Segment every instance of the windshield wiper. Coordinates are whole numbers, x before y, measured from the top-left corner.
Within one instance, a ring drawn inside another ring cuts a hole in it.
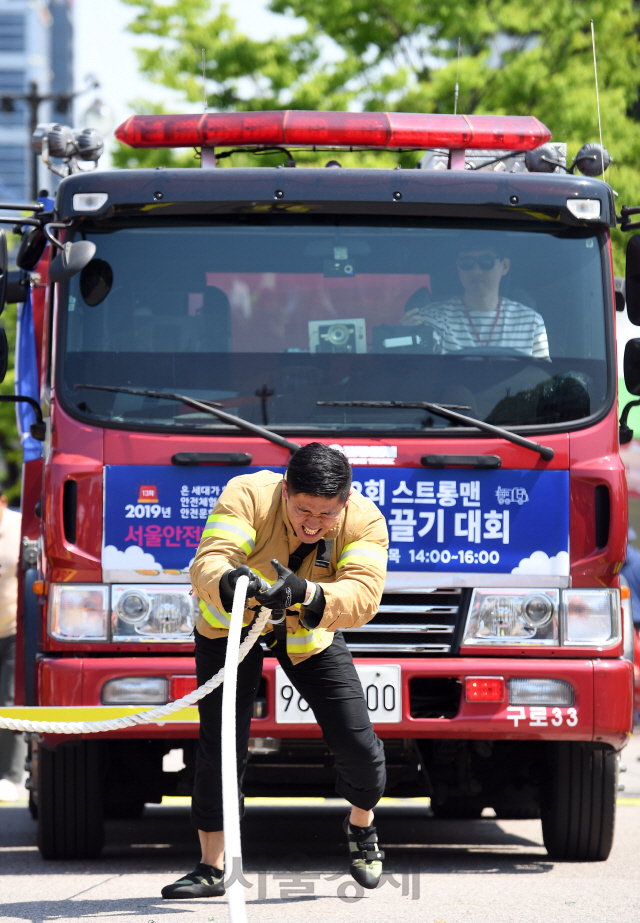
[[[259,436],[275,444],[288,449],[292,454],[302,447],[298,444],[291,442],[266,428],[246,421],[241,418],[219,409],[219,405],[214,402],[205,402],[177,393],[163,392],[117,386],[107,386],[88,384],[77,384],[73,386],[78,389],[88,389],[137,395],[160,399],[176,401],[216,417],[222,421]]]
[[[394,409],[421,409],[467,426],[472,426],[488,433],[539,453],[542,458],[548,461],[554,458],[554,450],[550,447],[543,446],[533,441],[520,436],[505,428],[486,423],[457,412],[452,408],[456,405],[443,405],[420,401],[416,402],[394,401],[317,401],[318,406],[364,407]]]

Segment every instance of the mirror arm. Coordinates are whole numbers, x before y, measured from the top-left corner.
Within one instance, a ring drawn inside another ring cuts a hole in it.
[[[41,212],[45,210],[45,205],[41,202],[37,202],[29,204],[15,203],[0,203],[0,210],[31,211],[35,213]]]
[[[25,225],[37,227],[42,227],[42,222],[40,219],[32,217],[28,218],[24,217],[17,218],[5,217],[0,217],[0,224],[7,224],[15,226],[21,226]]]
[[[628,222],[619,216],[616,216],[617,219],[621,221],[619,228],[619,230],[623,232],[627,232],[635,229],[640,228],[640,222]]]
[[[44,234],[50,242],[58,248],[63,250],[64,244],[55,237],[53,235],[50,229],[55,228],[65,229],[71,227],[71,222],[50,222],[44,225],[43,230]]]
[[[640,227],[640,223],[638,222],[633,223],[629,221],[629,216],[632,215],[640,214],[640,207],[622,206],[620,215],[616,215],[616,219],[620,224],[620,230],[626,232],[634,229]]]
[[[619,438],[620,444],[625,445],[631,441],[633,437],[633,431],[629,426],[627,421],[630,410],[640,405],[640,398],[639,400],[631,401],[626,404],[621,415],[619,423]]]
[[[33,438],[39,441],[44,441],[45,435],[45,425],[40,405],[34,398],[24,395],[0,395],[0,402],[27,403],[31,406],[34,411],[36,418],[36,422],[31,424],[30,431]]]

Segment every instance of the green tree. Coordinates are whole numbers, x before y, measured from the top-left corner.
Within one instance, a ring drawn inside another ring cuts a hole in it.
[[[19,503],[21,488],[21,476],[22,450],[17,430],[15,404],[11,402],[0,402],[0,484],[11,506]],[[14,394],[14,366],[16,335],[17,304],[5,306],[2,318],[2,325],[6,331],[9,348],[9,364],[6,378],[0,385],[0,394]]]
[[[13,402],[0,402],[0,488],[7,498],[11,506],[20,503],[22,451],[17,429],[15,405]],[[6,304],[0,320],[0,325],[6,332],[9,349],[8,369],[4,381],[0,383],[0,395],[9,395],[14,393],[14,372],[17,325],[17,304]],[[9,269],[15,269],[14,260],[20,240],[15,234],[7,233],[7,242],[9,257]]]
[[[138,10],[130,31],[159,40],[154,47],[137,50],[141,70],[153,81],[180,91],[189,102],[202,101],[201,49],[205,49],[207,101],[215,110],[316,109],[346,109],[451,112],[453,104],[458,36],[461,41],[459,112],[533,114],[550,127],[555,139],[567,141],[570,156],[585,142],[599,139],[591,39],[590,18],[595,20],[603,139],[616,161],[608,179],[620,194],[618,202],[640,203],[639,139],[637,70],[640,63],[640,13],[634,0],[529,0],[527,4],[514,0],[270,0],[272,12],[301,19],[305,25],[291,36],[256,41],[241,33],[226,6],[206,0],[122,0]],[[614,233],[617,268],[621,269],[622,247],[619,232]]]

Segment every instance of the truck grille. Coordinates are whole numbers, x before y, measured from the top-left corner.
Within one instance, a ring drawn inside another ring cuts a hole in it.
[[[426,593],[384,593],[378,612],[370,622],[357,628],[345,630],[345,639],[352,654],[390,654],[394,653],[413,654],[445,654],[451,651],[462,595],[460,589],[439,589]]]

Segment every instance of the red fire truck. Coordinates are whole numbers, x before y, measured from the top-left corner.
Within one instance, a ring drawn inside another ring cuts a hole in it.
[[[34,206],[23,223],[18,273],[30,272],[38,393],[31,431],[43,450],[23,466],[23,583],[19,607],[19,703],[53,709],[80,707],[97,719],[105,706],[134,709],[174,700],[196,686],[191,633],[198,608],[187,575],[207,518],[230,477],[266,468],[282,472],[297,446],[319,440],[341,449],[354,467],[354,489],[373,499],[388,519],[390,538],[388,577],[379,612],[369,624],[346,633],[387,758],[391,797],[429,796],[435,816],[475,818],[491,807],[499,818],[541,817],[545,847],[557,859],[603,860],[612,846],[620,753],[632,729],[633,631],[618,575],[626,550],[627,497],[616,410],[615,297],[609,229],[617,224],[611,188],[600,178],[607,152],[587,145],[567,167],[564,148],[536,118],[292,112],[131,117],[116,136],[134,147],[195,147],[203,168],[82,172],[75,161],[88,146],[48,125],[38,135],[44,155],[59,152],[68,169],[52,203]],[[97,735],[30,735],[30,793],[44,858],[95,857],[104,843],[104,817],[134,817],[166,794],[190,794],[198,722],[176,719]],[[246,795],[332,795],[333,766],[312,714],[268,656],[253,718]],[[340,167],[342,150],[415,151],[413,168],[365,169]],[[640,321],[640,236],[629,245],[626,296],[630,319]],[[215,157],[241,152],[282,152],[283,167],[221,168]],[[640,338],[626,348],[626,386],[640,394]],[[330,150],[325,168],[295,166],[298,149]],[[163,772],[163,757],[182,749],[184,769]]]

